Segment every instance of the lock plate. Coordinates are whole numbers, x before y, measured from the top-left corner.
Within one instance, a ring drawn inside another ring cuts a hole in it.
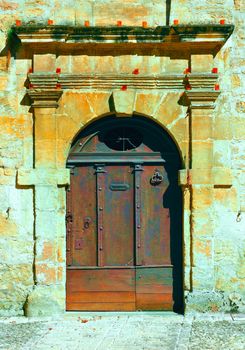
[[[80,239],[76,239],[75,242],[75,249],[77,250],[81,250],[83,246],[83,239],[82,238]]]

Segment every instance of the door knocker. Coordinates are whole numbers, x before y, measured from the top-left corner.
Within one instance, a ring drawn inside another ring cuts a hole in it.
[[[85,217],[84,220],[84,229],[88,229],[91,222],[92,221],[90,217]]]
[[[156,169],[153,175],[150,180],[151,185],[155,186],[160,184],[163,180],[163,177],[157,169]]]

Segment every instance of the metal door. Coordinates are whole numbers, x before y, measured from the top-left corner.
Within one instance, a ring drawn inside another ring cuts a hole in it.
[[[71,170],[71,184],[67,197],[67,310],[74,310],[167,310],[172,309],[172,267],[170,263],[170,225],[169,210],[163,206],[164,194],[168,186],[167,174],[162,164],[128,164],[89,164],[79,165]]]

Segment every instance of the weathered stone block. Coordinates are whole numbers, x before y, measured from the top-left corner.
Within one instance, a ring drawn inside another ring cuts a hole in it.
[[[212,118],[213,117],[207,116],[206,117],[200,116],[194,116],[192,119],[192,140],[206,140],[212,138],[213,131]]]
[[[56,56],[57,55],[49,54],[35,54],[34,57],[33,62],[33,66],[34,72],[54,72],[55,74]]]
[[[183,73],[188,66],[188,60],[184,59],[171,59],[166,66],[165,71],[167,74],[174,73],[179,74],[183,74]]]
[[[56,57],[56,68],[61,68],[61,73],[71,73],[72,69],[71,60],[71,56],[69,55],[58,55],[60,56]]]
[[[231,157],[230,142],[227,140],[215,140],[213,144],[213,148],[214,156],[213,163],[214,167],[223,167],[230,168],[231,166]]]
[[[56,141],[54,140],[43,140],[37,139],[35,142],[35,151],[36,149],[35,156],[35,165],[38,169],[38,167],[43,168],[56,168]]]
[[[201,236],[205,236],[209,237],[213,236],[213,231],[214,219],[212,215],[212,209],[213,208],[209,207],[208,208],[200,210],[193,210],[192,215],[192,235],[196,237]]]
[[[40,186],[40,185],[35,187],[35,202],[36,200],[35,206],[37,209],[44,210],[49,210],[53,211],[57,210],[58,206],[58,190],[57,186]]]
[[[53,285],[47,286],[37,285],[34,289],[30,294],[25,305],[25,315],[29,317],[36,316],[36,317],[41,316],[52,316],[56,315],[61,314],[65,311],[65,288],[60,285],[55,286]]]
[[[162,97],[162,93],[142,93],[138,92],[136,93],[135,102],[135,112],[140,113],[151,116],[155,116],[155,112],[161,101]]]
[[[175,92],[171,92],[169,93],[163,93],[162,95],[162,99],[158,105],[159,106],[155,106],[154,115],[153,115],[159,122],[165,126],[171,125],[171,123],[174,123],[176,119],[177,119],[182,116],[186,116],[186,107],[184,107],[178,104],[178,101],[180,97],[180,94]]]
[[[194,210],[202,210],[211,206],[213,201],[213,186],[209,185],[193,185],[192,198],[192,206]]]
[[[55,145],[56,133],[56,119],[55,115],[48,115],[42,116],[44,115],[37,115],[35,119],[35,141],[52,140]]]
[[[222,167],[216,167],[212,169],[213,179],[213,184],[219,186],[217,185],[223,186],[221,185],[227,186],[231,186],[232,184],[232,174],[231,169]]]
[[[43,285],[52,285],[56,282],[57,278],[57,268],[49,264],[43,263],[36,263],[35,265],[36,279],[37,283]]]
[[[213,67],[213,55],[191,55],[191,69],[193,73],[198,72],[206,72],[211,73],[211,71]]]
[[[192,241],[193,243],[193,263],[195,267],[200,266],[198,267],[207,266],[211,264],[212,264],[213,247],[213,243],[211,239],[205,239],[198,237],[194,236]]]
[[[94,57],[85,55],[78,55],[76,56],[71,56],[70,61],[71,59],[70,67],[72,73],[81,74],[86,74],[84,73],[93,74],[95,71],[98,72],[100,71],[100,67],[97,67],[97,70],[95,70],[94,65]]]
[[[193,169],[198,168],[210,168],[213,160],[213,143],[210,139],[210,141],[193,141],[192,144],[192,167]]]
[[[231,137],[232,130],[231,129],[230,118],[222,117],[215,117],[213,127],[213,135],[214,139],[221,140],[229,140]]]
[[[135,98],[136,92],[133,90],[129,90],[125,91],[113,91],[113,92],[112,96],[115,109],[116,112],[119,113],[132,115],[134,110]]]

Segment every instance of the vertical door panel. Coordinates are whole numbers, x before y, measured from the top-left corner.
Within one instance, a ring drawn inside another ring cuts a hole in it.
[[[141,173],[141,225],[141,245],[140,260],[137,265],[157,265],[170,264],[170,226],[169,209],[164,207],[163,201],[164,199],[164,193],[166,192],[168,185],[167,173],[162,165],[145,165],[143,170]],[[161,182],[157,183],[157,178],[153,176],[158,172],[163,177]],[[156,183],[151,179],[156,180]]]
[[[104,204],[103,213],[104,217],[103,228],[103,262],[105,266],[130,266],[134,265],[134,198],[133,177],[132,168],[128,165],[121,165],[119,166],[106,166],[104,189],[105,193],[104,198]]]
[[[74,266],[97,266],[97,243],[96,220],[96,189],[95,172],[93,166],[81,166],[74,169],[71,178],[72,206],[72,231],[71,242],[72,260],[71,264]]]

